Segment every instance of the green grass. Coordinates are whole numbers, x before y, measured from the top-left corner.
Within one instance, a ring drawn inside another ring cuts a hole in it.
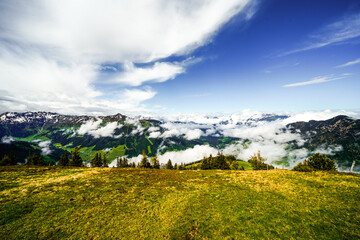
[[[252,170],[253,169],[250,163],[245,161],[236,161],[239,163],[239,167],[242,167],[240,166],[244,167],[245,170]]]
[[[237,162],[239,163],[239,167],[244,167],[244,170],[251,170],[253,169],[250,163],[245,161],[238,160]],[[201,161],[196,161],[198,162],[191,163],[187,165],[186,164],[186,169],[200,169],[201,165]]]
[[[18,141],[33,142],[31,141],[38,140],[45,141],[52,140],[46,135],[51,131],[46,130],[42,130],[37,133],[32,135],[25,138],[14,138]]]
[[[113,160],[118,157],[121,157],[125,155],[126,147],[126,145],[119,145],[115,148],[111,148],[113,149],[111,151],[107,153],[107,158],[112,161]]]
[[[78,239],[360,239],[360,233],[360,179],[359,175],[317,172],[305,173],[282,170],[260,171],[223,171],[219,170],[195,171],[153,170],[98,168],[59,168],[41,167],[37,168],[15,167],[1,167],[0,172],[0,235],[2,239],[57,239],[61,238]]]
[[[93,155],[97,152],[92,150],[95,146],[96,145],[89,147],[84,147],[79,149],[80,155],[82,159],[86,160],[90,160],[95,156]],[[72,149],[71,153],[73,151]]]

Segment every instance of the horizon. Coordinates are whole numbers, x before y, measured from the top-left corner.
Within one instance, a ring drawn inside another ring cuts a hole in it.
[[[127,115],[147,115],[160,116],[186,114],[230,115],[249,111],[275,114],[317,112],[352,112],[359,117],[360,61],[360,4],[357,0],[340,1],[285,1],[237,0],[225,2],[199,0],[188,3],[151,1],[147,4],[141,1],[126,3],[111,1],[107,3],[80,1],[76,3],[69,1],[5,1],[0,4],[0,113],[9,112],[43,111],[64,114],[102,116],[119,113]]]
[[[59,115],[70,116],[76,116],[80,117],[83,116],[96,117],[94,118],[102,117],[115,116],[120,114],[127,117],[134,118],[151,119],[165,121],[189,121],[198,122],[197,119],[207,118],[210,119],[217,119],[222,118],[226,119],[237,118],[247,119],[256,118],[254,119],[261,118],[267,115],[274,116],[283,116],[295,119],[293,122],[299,121],[303,121],[307,122],[311,120],[321,121],[330,119],[339,116],[344,116],[349,117],[353,119],[360,119],[360,111],[358,110],[353,111],[339,110],[329,110],[329,109],[321,111],[301,111],[275,112],[267,112],[255,111],[248,109],[243,109],[245,110],[229,113],[225,113],[221,112],[215,113],[179,113],[163,114],[155,113],[151,114],[149,113],[145,114],[137,113],[120,113],[96,115],[92,114],[67,114],[59,112],[45,111],[14,111],[0,112],[0,115],[9,114],[43,113],[55,114]]]

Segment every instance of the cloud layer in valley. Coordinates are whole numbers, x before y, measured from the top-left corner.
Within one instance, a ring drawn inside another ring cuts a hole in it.
[[[203,136],[230,137],[237,140],[225,146],[225,148],[219,149],[206,145],[193,147],[183,151],[167,152],[162,155],[158,155],[163,164],[169,159],[178,164],[182,162],[187,163],[199,160],[204,156],[215,155],[219,150],[226,154],[230,154],[235,155],[238,159],[247,160],[251,156],[258,151],[266,158],[268,163],[281,160],[285,158],[289,161],[289,168],[298,162],[303,160],[315,152],[330,154],[341,150],[341,146],[322,146],[311,152],[307,149],[302,147],[306,141],[299,133],[293,132],[287,128],[287,124],[300,121],[321,120],[326,120],[339,115],[346,115],[359,118],[358,114],[354,112],[340,111],[331,111],[290,113],[279,118],[271,119],[274,115],[267,114],[246,110],[241,113],[229,116],[223,115],[214,116],[189,114],[187,115],[176,115],[163,117],[161,127],[163,131],[162,133],[158,127],[151,127],[145,131],[151,135],[148,137],[163,138],[163,144],[160,148],[168,144],[177,144],[168,139],[175,136],[191,140],[197,139]],[[140,155],[130,160],[140,162],[142,156]],[[136,120],[132,120],[131,123],[136,125]]]

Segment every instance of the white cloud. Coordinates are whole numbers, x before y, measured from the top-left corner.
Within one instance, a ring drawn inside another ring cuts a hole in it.
[[[311,80],[307,81],[294,83],[290,84],[283,85],[282,87],[295,87],[308,85],[317,84],[328,82],[345,78],[347,76],[348,76],[347,74],[339,76],[336,77],[332,75],[328,76],[322,76],[316,77]]]
[[[91,120],[90,120],[85,123],[81,125],[77,132],[77,134],[83,135],[86,134],[92,135],[94,138],[105,137],[113,137],[115,130],[122,127],[122,125],[118,125],[118,123],[116,122],[110,122],[105,125],[106,126],[100,127],[99,127],[103,120],[99,119],[97,121]]]
[[[16,54],[16,56],[0,46],[0,86],[7,88],[3,91],[5,99],[0,100],[0,111],[10,111],[43,110],[71,114],[89,114],[98,115],[116,113],[120,111],[140,111],[144,109],[143,102],[154,97],[157,93],[149,87],[119,90],[116,94],[106,94],[110,99],[99,98],[104,95],[102,92],[95,90],[93,86],[97,74],[95,65],[68,63],[59,63],[53,60],[42,58],[37,52]]]
[[[350,61],[341,65],[336,66],[336,68],[341,68],[351,66],[357,64],[359,64],[360,62],[360,58],[357,59],[352,61]]]
[[[1,143],[9,144],[13,142],[14,141],[16,140],[12,137],[10,136],[5,136],[1,138]]]
[[[286,156],[285,144],[278,144],[272,141],[267,140],[263,141],[255,141],[245,147],[244,146],[241,141],[239,144],[230,145],[228,146],[223,150],[224,154],[233,154],[239,159],[246,161],[253,155],[259,151],[261,152],[261,155],[267,159],[266,163],[271,163],[272,161],[276,161],[281,159],[282,157]]]
[[[90,120],[87,122],[81,125],[77,132],[78,134],[83,135],[88,133],[88,132],[96,130],[98,128],[102,121],[101,119],[96,120],[98,121]]]
[[[155,132],[160,130],[160,128],[158,127],[152,126],[148,128],[147,131],[151,133],[151,132]]]
[[[218,150],[214,148],[207,145],[197,145],[192,148],[187,149],[182,151],[170,152],[166,152],[165,154],[157,156],[161,164],[162,163],[167,163],[167,162],[170,158],[172,162],[174,165],[175,163],[179,164],[184,163],[188,163],[200,160],[204,157],[208,157],[211,153],[213,156],[217,156]]]
[[[134,66],[133,63],[128,63],[124,64],[126,70],[122,73],[118,74],[118,76],[112,79],[111,78],[111,82],[121,83],[126,85],[133,86],[139,86],[146,82],[164,82],[170,79],[174,79],[178,74],[185,72],[184,67],[177,64],[171,63],[161,62],[157,62],[151,67],[147,67],[139,68]]]
[[[305,112],[291,113],[290,116],[282,121],[284,125],[291,123],[302,121],[307,122],[311,120],[313,120],[320,121],[329,119],[335,117],[339,115],[344,115],[352,117],[359,118],[359,114],[354,112],[347,111],[341,110],[343,111],[336,111],[326,110],[324,111],[309,111]]]
[[[158,138],[161,134],[162,133],[157,131],[155,132],[151,132],[149,136],[149,138]]]
[[[249,18],[254,14],[253,0],[231,0],[227,1],[207,0],[181,1],[143,0],[123,1],[110,0],[106,2],[81,0],[77,1],[20,0],[0,2],[0,82],[1,90],[7,91],[7,100],[0,100],[0,111],[17,110],[45,110],[66,113],[88,113],[95,114],[131,111],[141,111],[147,108],[141,103],[155,96],[156,92],[143,90],[118,90],[104,101],[105,91],[97,86],[104,84],[103,70],[118,70],[113,66],[126,65],[124,71],[108,75],[106,81],[121,86],[139,86],[147,82],[161,82],[169,80],[186,71],[186,67],[193,59],[177,62],[168,62],[160,60],[174,55],[185,58],[195,49],[208,43],[216,32],[237,13],[242,12]],[[127,99],[126,95],[134,95],[137,91],[141,91],[141,100]],[[151,67],[135,67],[134,63],[149,63]]]
[[[161,125],[164,129],[168,129],[160,136],[163,138],[167,138],[175,136],[182,136],[188,140],[191,140],[200,138],[204,133],[203,131],[198,128],[202,127],[206,128],[206,126],[200,126],[196,124],[186,123],[181,123],[167,122]]]
[[[291,54],[310,50],[341,43],[345,43],[349,40],[354,39],[360,37],[360,14],[355,14],[343,18],[326,26],[318,31],[319,32],[311,36],[310,44],[302,48],[297,49],[286,52],[279,56],[285,56]]]
[[[152,98],[156,95],[156,92],[154,91],[149,87],[145,87],[144,89],[125,89],[123,93],[123,96],[119,98],[122,99],[130,104],[137,105],[141,102],[148,100]]]
[[[198,139],[203,135],[204,135],[202,131],[199,129],[193,129],[195,130],[190,130],[186,132],[185,137],[185,138],[189,140]]]
[[[51,142],[52,141],[41,141],[43,142],[39,142],[39,147],[41,147],[42,155],[46,155],[45,156],[50,154],[51,152],[50,148]]]
[[[100,128],[89,132],[89,134],[94,136],[95,138],[104,137],[113,137],[114,132],[116,128],[120,128],[119,127],[117,123],[118,122],[111,122],[109,123],[103,127]]]
[[[243,0],[232,0],[221,2],[213,0],[181,1],[162,1],[154,0],[146,1],[136,0],[127,2],[110,0],[105,4],[101,2],[81,0],[75,2],[70,0],[56,1],[30,1],[26,0],[2,4],[2,18],[4,35],[8,38],[27,43],[53,47],[74,58],[89,59],[93,62],[123,62],[127,61],[134,62],[148,62],[189,51],[208,42],[209,37],[233,16],[245,8],[251,1]]]

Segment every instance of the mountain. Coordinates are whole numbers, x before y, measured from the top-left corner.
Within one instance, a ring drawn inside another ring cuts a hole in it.
[[[347,116],[341,115],[335,117],[328,120],[320,121],[298,122],[289,124],[287,127],[291,129],[294,133],[299,131],[303,137],[306,141],[304,146],[309,149],[315,149],[321,146],[326,146],[337,145],[340,149],[334,154],[334,158],[338,159],[338,163],[344,166],[349,166],[356,157],[351,153],[351,149],[354,143],[360,143],[360,120],[353,119]]]
[[[130,117],[120,114],[99,117],[66,115],[46,112],[30,112],[20,113],[11,112],[0,114],[0,157],[12,151],[19,162],[24,162],[29,151],[44,155],[46,162],[56,162],[63,153],[71,153],[75,147],[79,148],[83,159],[89,161],[97,151],[105,152],[110,162],[119,156],[136,157],[144,150],[149,157],[156,155],[177,158],[184,162],[190,162],[199,159],[191,159],[191,154],[183,155],[179,154],[187,150],[195,150],[197,146],[204,146],[198,158],[206,154],[215,153],[220,150],[227,154],[234,154],[240,159],[246,160],[254,152],[261,150],[270,163],[291,167],[294,163],[307,157],[317,151],[326,153],[335,159],[340,167],[348,167],[352,161],[353,157],[349,152],[349,146],[355,142],[359,142],[360,120],[352,119],[346,116],[339,116],[323,121],[298,122],[285,124],[289,116],[270,114],[219,116],[190,116],[171,119],[155,119],[139,117]]]

